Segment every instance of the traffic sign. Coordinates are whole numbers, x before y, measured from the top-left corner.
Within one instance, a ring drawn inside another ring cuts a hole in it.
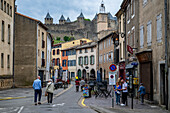
[[[115,64],[111,64],[109,67],[109,69],[113,72],[117,70],[117,66]]]
[[[109,72],[109,85],[116,85],[116,73],[114,72]]]

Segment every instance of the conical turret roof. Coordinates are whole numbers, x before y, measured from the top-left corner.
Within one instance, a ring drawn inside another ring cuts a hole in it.
[[[81,13],[78,17],[79,18],[84,18],[84,16],[82,12]]]
[[[67,23],[71,22],[70,18],[68,17],[66,21]]]
[[[60,16],[62,17],[58,20],[62,21],[65,21],[65,19],[63,15]]]
[[[50,12],[48,12],[45,18],[47,19],[48,17],[48,19],[52,19],[52,18],[49,13]]]

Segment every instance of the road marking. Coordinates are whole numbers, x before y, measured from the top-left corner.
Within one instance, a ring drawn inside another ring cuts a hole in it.
[[[65,103],[61,103],[63,104],[56,104],[59,106],[64,106]]]
[[[20,112],[23,110],[24,106],[22,106],[18,112],[18,113],[22,113]]]
[[[85,107],[87,106],[84,104],[85,98],[83,98],[81,104]]]
[[[89,107],[84,104],[85,98],[83,97],[82,96],[78,102],[78,105],[82,107]]]
[[[26,96],[22,97],[8,97],[0,99],[1,100],[6,100],[17,99],[26,98]]]

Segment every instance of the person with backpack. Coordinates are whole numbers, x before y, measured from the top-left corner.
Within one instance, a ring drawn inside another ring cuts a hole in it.
[[[46,87],[46,92],[45,93],[47,94],[44,94],[48,97],[47,98],[48,103],[52,103],[53,98],[53,94],[54,90],[55,89],[54,84],[52,80],[53,79],[49,79],[49,80]]]
[[[141,102],[142,105],[144,102],[144,95],[146,94],[145,87],[144,88],[143,83],[140,83],[140,86],[138,92],[140,92]]]

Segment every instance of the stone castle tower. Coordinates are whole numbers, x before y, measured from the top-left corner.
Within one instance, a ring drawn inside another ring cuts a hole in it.
[[[105,8],[103,0],[100,7],[100,13],[95,15],[95,16],[92,21],[89,20],[85,18],[82,12],[80,14],[77,18],[77,20],[72,22],[68,16],[67,21],[64,16],[65,15],[61,15],[60,19],[59,20],[59,24],[57,24],[53,23],[53,19],[48,12],[45,18],[45,24],[48,28],[50,33],[55,37],[53,38],[60,37],[62,41],[63,39],[63,37],[66,36],[71,36],[75,38],[76,39],[87,38],[93,40],[98,40],[98,38],[102,38],[102,36],[106,35],[112,31],[117,29],[116,23],[117,21],[116,17],[114,17],[109,13],[105,13]]]

